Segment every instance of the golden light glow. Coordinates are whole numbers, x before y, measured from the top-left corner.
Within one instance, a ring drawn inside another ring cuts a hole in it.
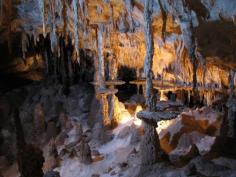
[[[176,121],[171,120],[168,120],[164,121],[159,121],[158,123],[158,127],[156,129],[158,134],[159,134],[164,130],[165,130],[175,122]]]
[[[136,107],[134,116],[131,115],[128,111],[129,110],[126,110],[123,104],[118,104],[119,106],[120,107],[115,109],[118,111],[119,109],[119,113],[118,120],[119,124],[130,124],[134,123],[134,125],[138,126],[138,127],[142,125],[142,121],[136,117],[137,112],[141,111],[143,110],[141,106],[142,105],[137,105],[137,107]]]
[[[120,114],[119,123],[124,124],[125,124],[131,121],[133,118],[129,113],[128,111],[125,111]]]
[[[168,99],[166,95],[165,97],[164,90],[160,90],[160,101],[168,101]]]
[[[140,106],[142,105],[138,105],[136,108],[135,112],[134,123],[136,126],[141,126],[142,124],[142,120],[138,119],[136,115],[138,112],[143,110],[144,109]]]

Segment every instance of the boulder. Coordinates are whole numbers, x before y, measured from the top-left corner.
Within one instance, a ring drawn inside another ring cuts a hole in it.
[[[184,165],[186,163],[191,159],[199,154],[203,156],[207,155],[211,150],[213,145],[214,145],[215,141],[216,138],[214,137],[207,136],[198,132],[195,131],[195,132],[184,134],[180,137],[178,144],[178,145],[174,150],[169,153],[169,158],[171,162],[178,166]]]
[[[211,150],[216,146],[215,144],[219,142],[216,137],[220,134],[221,126],[223,121],[223,117],[221,113],[215,111],[209,108],[203,108],[192,111],[184,112],[176,119],[166,121],[162,121],[158,123],[157,131],[159,135],[161,148],[165,153],[169,154],[170,160],[174,163],[179,165],[185,163],[192,158],[198,154],[202,156],[210,156],[215,153]]]

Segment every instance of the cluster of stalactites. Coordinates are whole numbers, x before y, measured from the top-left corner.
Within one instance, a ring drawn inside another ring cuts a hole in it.
[[[28,2],[30,6],[37,7],[34,9],[38,9],[40,13],[40,19],[41,23],[32,31],[38,31],[32,35],[37,35],[42,33],[45,39],[47,35],[50,37],[51,45],[51,50],[55,55],[59,56],[60,54],[59,40],[60,36],[63,36],[67,45],[67,40],[69,35],[74,43],[74,47],[75,51],[73,56],[75,61],[76,59],[79,63],[79,30],[80,14],[79,16],[80,10],[85,19],[87,15],[87,3],[83,0],[73,0],[69,5],[68,1],[60,0],[49,0],[47,1],[43,0],[39,0],[34,2]],[[22,36],[22,50],[23,56],[24,58],[27,51],[27,45],[25,45],[27,40],[25,33],[31,33],[28,29],[27,23],[23,28],[25,32]],[[24,7],[23,5],[19,7],[21,12],[25,13],[24,19],[28,17],[27,16],[28,12]],[[38,38],[38,36],[37,36],[33,38]],[[82,28],[87,30],[85,27]]]

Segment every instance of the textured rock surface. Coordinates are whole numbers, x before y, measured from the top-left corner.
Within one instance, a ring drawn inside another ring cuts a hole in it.
[[[216,142],[216,136],[220,135],[221,126],[222,124],[223,118],[221,114],[212,110],[208,108],[204,108],[202,109],[183,113],[176,119],[159,123],[161,124],[157,130],[159,134],[161,147],[165,152],[169,154],[170,158],[173,163],[181,163],[181,161],[186,163],[187,161],[198,154],[203,156],[208,155],[211,151]]]

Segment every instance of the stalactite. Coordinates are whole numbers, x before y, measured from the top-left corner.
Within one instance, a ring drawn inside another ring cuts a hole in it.
[[[105,74],[104,65],[103,50],[103,36],[104,26],[101,24],[100,23],[98,27],[97,42],[98,53],[99,65],[99,83],[101,88],[105,88]]]
[[[32,34],[32,36],[34,40],[34,44],[36,47],[38,40],[38,35],[37,31],[33,31]]]
[[[109,2],[110,7],[109,5],[110,15],[111,13],[110,17],[110,21],[112,25],[112,28],[115,29],[116,25],[115,26],[114,15],[113,5],[110,3]]]
[[[167,13],[164,8],[162,3],[161,0],[158,0],[158,1],[162,15],[162,19],[163,23],[162,28],[162,39],[165,43],[166,35],[166,31],[167,17]]]
[[[42,21],[43,27],[43,35],[45,39],[46,36],[46,27],[45,12],[45,0],[38,0],[39,5],[41,14]]]
[[[78,24],[79,23],[78,20],[78,0],[74,0],[72,1],[73,9],[74,17],[73,15],[74,25],[74,43],[76,54],[76,58],[78,63],[80,63],[79,52],[79,43]]]
[[[178,19],[182,33],[182,36],[184,43],[185,46],[188,51],[188,55],[192,64],[192,88],[195,96],[197,96],[197,74],[196,74],[198,66],[198,60],[196,51],[197,47],[197,45],[195,37],[193,33],[193,19],[191,11],[185,3],[185,1],[183,0],[179,1],[168,1],[172,9],[171,10],[175,18]]]
[[[81,11],[84,17],[85,17],[89,14],[87,12],[87,8],[86,1],[85,0],[79,0],[79,4],[80,4]]]
[[[130,32],[133,32],[134,30],[134,21],[132,15],[133,7],[132,0],[125,0],[126,8],[127,8],[128,16],[129,26]]]
[[[65,0],[56,0],[58,1],[54,1],[55,9],[55,13],[58,15],[56,16],[60,18],[61,21],[62,17],[63,9],[64,2],[61,2]]]
[[[22,55],[24,60],[26,57],[26,55],[27,49],[29,45],[29,43],[27,35],[25,32],[22,32],[21,41]]]
[[[176,58],[174,64],[174,72],[177,80],[178,80],[178,76],[179,76],[183,77],[181,78],[184,79],[184,75],[185,71],[184,73],[183,58],[182,60],[183,56],[184,48],[184,43],[182,39],[183,38],[178,37],[176,40],[176,49],[175,47]]]
[[[67,46],[67,44],[68,40],[66,39],[68,38],[67,31],[68,33],[67,28],[67,6],[66,1],[63,1],[62,15],[63,17],[63,31],[64,39]]]
[[[55,2],[52,0],[50,0],[49,3],[50,8],[50,12],[51,18],[50,17],[51,27],[50,35],[51,47],[51,51],[54,52],[52,53],[57,52],[58,57],[60,55],[58,44],[58,35],[56,33],[56,17]]]

